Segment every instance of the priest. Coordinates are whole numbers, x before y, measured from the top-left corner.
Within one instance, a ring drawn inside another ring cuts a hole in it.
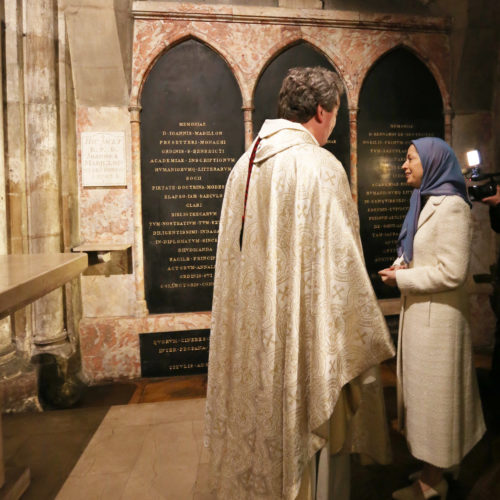
[[[349,453],[358,452],[382,463],[389,460],[388,434],[378,364],[394,354],[394,349],[365,268],[359,232],[359,220],[343,166],[329,151],[323,149],[335,125],[343,86],[337,74],[324,68],[291,68],[283,82],[279,97],[279,119],[266,121],[248,151],[237,161],[228,178],[222,207],[215,274],[204,441],[210,456],[209,477],[214,497],[223,500],[349,498]]]

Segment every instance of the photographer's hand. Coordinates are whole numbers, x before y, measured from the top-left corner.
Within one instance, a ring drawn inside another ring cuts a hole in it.
[[[484,203],[490,206],[494,207],[500,204],[500,187],[498,184],[496,187],[496,194],[492,196],[486,197],[481,200]]]

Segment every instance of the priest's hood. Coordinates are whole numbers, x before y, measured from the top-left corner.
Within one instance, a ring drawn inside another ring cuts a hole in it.
[[[256,165],[285,150],[300,144],[304,144],[319,145],[319,144],[312,134],[302,125],[298,123],[283,119],[274,119],[265,121],[258,135],[261,139],[254,161]]]

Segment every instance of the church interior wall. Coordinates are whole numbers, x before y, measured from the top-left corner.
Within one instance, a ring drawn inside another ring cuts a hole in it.
[[[0,323],[0,352],[17,352],[16,363],[23,366],[26,406],[36,407],[36,366],[32,362],[40,347],[39,340],[57,343],[61,332],[65,332],[72,349],[55,351],[58,356],[81,356],[81,377],[89,383],[140,376],[139,333],[210,328],[210,312],[149,315],[144,297],[140,172],[140,91],[150,68],[164,51],[190,36],[205,43],[225,59],[240,85],[247,144],[252,140],[251,110],[254,88],[264,67],[289,44],[305,41],[322,51],[341,75],[347,89],[351,120],[351,160],[356,165],[356,118],[358,97],[366,74],[381,55],[400,45],[412,50],[432,71],[443,96],[448,137],[460,158],[470,148],[480,148],[486,170],[499,171],[499,78],[498,35],[499,9],[494,0],[463,0],[347,1],[341,0],[309,1],[282,0],[167,2],[157,0],[46,0],[31,12],[23,11],[23,2],[6,2],[2,10],[2,100],[3,126],[0,138],[3,151],[0,167],[0,252],[5,253],[27,253],[41,251],[65,251],[91,244],[94,258],[102,259],[82,276],[40,303],[29,306]],[[100,188],[82,187],[81,134],[85,132],[118,132],[124,133],[126,186]],[[474,203],[475,225],[472,272],[486,275],[495,257],[496,238],[489,228],[487,207]],[[474,331],[477,348],[491,348],[495,318],[489,306],[490,284],[475,285],[471,299],[473,316],[483,318]],[[355,174],[351,179],[356,193]]]
[[[297,11],[285,9],[261,8],[256,11],[249,7],[219,5],[215,6],[196,6],[194,16],[173,4],[161,4],[157,2],[135,2],[134,6],[135,28],[132,71],[131,108],[138,109],[141,103],[140,97],[143,84],[155,62],[164,51],[190,37],[203,41],[226,60],[240,85],[242,96],[242,108],[248,110],[253,107],[252,96],[259,77],[266,65],[283,49],[298,41],[307,41],[320,50],[331,60],[346,84],[350,106],[355,111],[361,86],[365,76],[374,62],[387,51],[401,44],[411,47],[425,59],[431,59],[447,103],[450,74],[446,19],[433,19],[427,28],[432,33],[423,33],[412,27],[413,20],[401,15],[387,21],[392,30],[365,30],[357,13],[341,12],[342,28],[336,23],[340,14],[324,11],[310,11],[308,24],[297,20]],[[151,318],[144,306],[144,279],[141,261],[135,262],[136,294],[136,318],[125,320],[103,316],[85,317],[80,326],[83,365],[87,376],[92,380],[104,379],[110,373],[114,376],[140,373],[140,362],[136,339],[134,344],[124,341],[124,320],[127,326],[125,330],[137,338],[139,333],[170,330],[145,329],[144,317],[152,328]],[[183,318],[173,330],[185,328],[186,321],[195,330],[209,327],[206,313],[157,314],[155,327]],[[142,244],[142,227],[140,189],[137,185],[135,192],[134,212],[136,231],[134,243],[137,254]],[[132,135],[133,172],[140,171],[139,128],[133,118]],[[251,142],[253,135],[252,127],[247,127],[247,145]],[[377,23],[377,17],[369,16],[366,22]],[[105,324],[106,336],[99,333]],[[92,346],[92,351],[86,351],[86,345]],[[248,54],[248,46],[252,46],[252,53]],[[141,181],[134,176],[136,185]],[[92,287],[95,295],[96,284]]]

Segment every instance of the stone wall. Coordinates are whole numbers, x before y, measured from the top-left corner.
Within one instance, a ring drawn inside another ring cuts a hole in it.
[[[104,263],[46,299],[26,308],[0,323],[0,352],[11,356],[17,348],[16,366],[31,379],[24,392],[26,401],[36,393],[36,370],[30,359],[61,342],[65,356],[81,347],[82,375],[90,384],[109,379],[140,377],[138,333],[210,328],[210,313],[149,315],[144,298],[140,171],[140,97],[142,85],[157,57],[184,38],[193,37],[210,46],[227,61],[241,88],[247,144],[252,138],[251,113],[253,89],[266,63],[285,47],[303,39],[325,53],[344,80],[348,96],[351,125],[352,190],[356,194],[356,127],[357,101],[363,80],[373,63],[390,49],[402,45],[414,52],[431,70],[443,95],[447,136],[461,159],[467,148],[480,148],[487,170],[499,170],[500,141],[498,135],[500,113],[498,35],[499,8],[495,0],[434,0],[406,0],[396,3],[386,0],[279,0],[174,2],[131,0],[44,0],[24,12],[24,2],[4,2],[0,7],[4,33],[0,47],[4,55],[1,115],[4,123],[0,136],[0,252],[70,251],[76,247],[94,245],[94,256],[108,253],[123,260],[132,255],[132,268],[121,264],[115,269]],[[81,176],[81,132],[123,132],[125,136],[126,187],[83,188]],[[475,236],[472,272],[486,274],[495,258],[495,236],[489,229],[486,207],[474,204]],[[491,348],[494,319],[487,300],[491,287],[484,285],[476,287],[471,299],[475,318],[481,318],[475,329],[475,346]],[[122,248],[119,255],[109,249]],[[478,66],[487,70],[476,74]]]
[[[5,2],[0,5],[2,20],[2,51],[5,64],[2,68],[2,142],[1,197],[5,210],[0,210],[2,233],[0,252],[14,254],[37,253],[55,253],[71,250],[79,238],[75,138],[75,103],[64,19],[55,0],[44,0],[28,7],[22,2]],[[0,382],[4,395],[4,410],[39,409],[37,380],[41,356],[48,354],[67,361],[71,358],[74,371],[79,370],[78,341],[78,325],[81,315],[81,300],[79,279],[74,281],[42,298],[3,321],[0,354]],[[10,357],[8,343],[15,345],[15,356]]]
[[[447,121],[447,136],[451,138],[451,106],[450,101],[451,71],[449,45],[449,20],[442,18],[423,18],[414,16],[365,14],[316,9],[296,9],[218,5],[184,5],[142,1],[133,3],[133,14],[135,21],[130,104],[131,140],[130,184],[123,190],[101,190],[97,193],[81,189],[80,200],[81,234],[91,241],[111,240],[133,245],[134,275],[102,276],[82,277],[84,317],[80,325],[83,370],[90,381],[96,381],[111,378],[140,376],[138,333],[210,328],[210,313],[193,313],[149,315],[144,301],[144,273],[143,269],[140,170],[140,97],[143,83],[157,58],[167,49],[190,37],[202,41],[224,58],[235,76],[242,94],[242,119],[245,123],[247,145],[253,138],[251,119],[253,93],[260,74],[273,57],[288,46],[300,41],[306,41],[325,54],[338,71],[346,86],[351,120],[351,175],[353,194],[356,194],[356,123],[358,98],[364,78],[375,61],[392,48],[405,46],[425,62],[435,78],[442,94]],[[102,130],[113,124],[116,130],[121,130],[120,123],[114,122],[95,107],[78,101],[78,131]],[[112,292],[119,288],[120,303],[115,305]],[[114,216],[118,207],[122,208],[121,219]]]

